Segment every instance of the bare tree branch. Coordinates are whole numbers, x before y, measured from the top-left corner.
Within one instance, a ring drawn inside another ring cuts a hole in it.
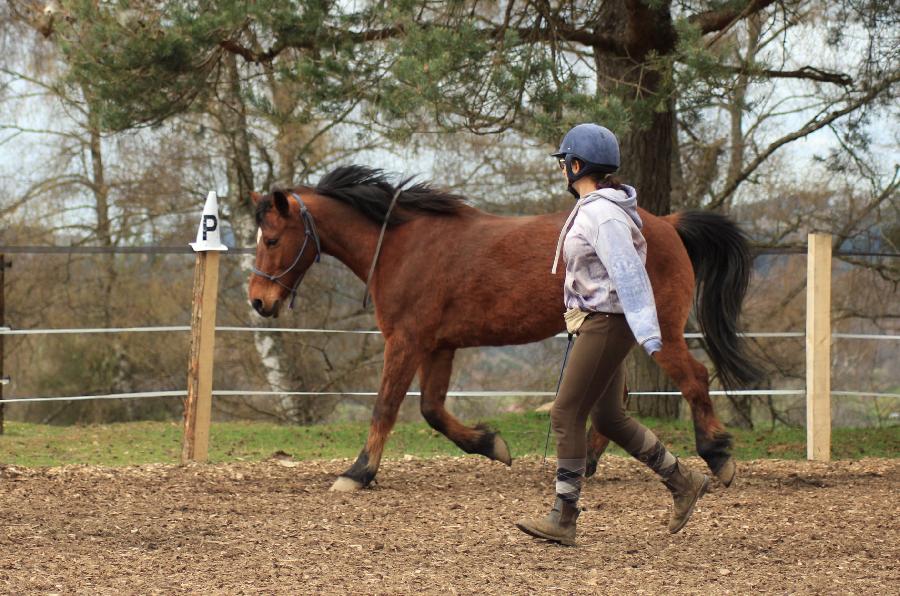
[[[891,180],[879,194],[854,217],[848,218],[848,220],[840,230],[834,233],[833,248],[835,251],[848,239],[854,234],[856,224],[862,222],[875,210],[888,200],[896,197],[896,193],[900,185],[900,166],[895,166],[893,176]]]
[[[824,127],[867,104],[884,91],[889,88],[900,80],[900,72],[897,72],[870,89],[867,93],[854,100],[841,109],[829,113],[823,117],[819,114],[800,129],[782,137],[769,144],[754,160],[750,162],[734,180],[728,183],[725,187],[710,203],[706,208],[713,209],[719,208],[738,187],[745,180],[776,151],[786,144],[804,137]]]
[[[689,22],[698,26],[703,34],[716,32],[721,33],[709,42],[713,43],[737,22],[755,12],[761,11],[776,0],[750,0],[741,10],[735,7],[715,9],[695,14],[688,18]]]
[[[849,75],[842,73],[825,71],[811,66],[805,66],[796,70],[788,71],[765,69],[759,69],[743,66],[721,65],[722,69],[735,74],[754,76],[760,76],[768,78],[785,78],[811,80],[821,82],[831,83],[843,86],[851,86],[854,80]]]

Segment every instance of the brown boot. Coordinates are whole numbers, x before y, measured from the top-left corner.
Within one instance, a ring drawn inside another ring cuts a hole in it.
[[[706,475],[690,470],[678,460],[673,474],[663,483],[673,495],[674,505],[668,528],[671,533],[676,533],[683,528],[691,516],[698,500],[707,490],[709,483],[709,479]]]
[[[575,546],[576,522],[580,511],[578,507],[557,497],[553,507],[546,517],[521,520],[515,523],[518,528],[529,535],[557,542],[567,546]]]

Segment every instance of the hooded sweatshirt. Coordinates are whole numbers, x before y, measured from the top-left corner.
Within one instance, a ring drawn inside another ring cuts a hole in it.
[[[643,224],[637,211],[636,190],[624,184],[621,189],[599,189],[579,199],[561,232],[553,267],[555,273],[561,243],[566,267],[564,290],[564,301],[567,309],[575,308],[589,312],[623,313],[637,342],[650,354],[663,348],[653,292],[645,267],[647,247],[641,231]]]

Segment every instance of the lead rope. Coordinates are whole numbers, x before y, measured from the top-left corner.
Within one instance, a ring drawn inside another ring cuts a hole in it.
[[[557,398],[570,350],[573,343],[574,334],[570,333],[568,335],[568,340],[560,372],[554,400]],[[549,442],[552,424],[552,416],[551,419],[548,423],[548,429],[546,437],[544,454],[542,460],[542,466],[545,466],[547,454],[549,446]]]
[[[376,246],[374,255],[367,278],[365,290],[362,304],[364,310],[367,308],[371,281],[373,276],[380,252],[387,225],[392,211],[403,188],[397,188],[393,196],[390,204],[386,212],[379,236]]]

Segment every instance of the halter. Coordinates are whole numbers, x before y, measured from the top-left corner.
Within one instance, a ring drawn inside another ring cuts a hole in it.
[[[297,200],[301,210],[300,214],[304,224],[305,232],[305,236],[303,244],[298,254],[290,266],[280,273],[276,275],[271,275],[253,266],[251,272],[279,285],[290,292],[291,298],[288,308],[293,309],[298,287],[305,275],[306,271],[300,274],[291,288],[279,280],[293,270],[299,263],[309,243],[310,237],[314,241],[316,249],[316,254],[314,262],[320,262],[321,249],[319,236],[316,229],[313,217],[299,195],[292,192],[288,194]]]

